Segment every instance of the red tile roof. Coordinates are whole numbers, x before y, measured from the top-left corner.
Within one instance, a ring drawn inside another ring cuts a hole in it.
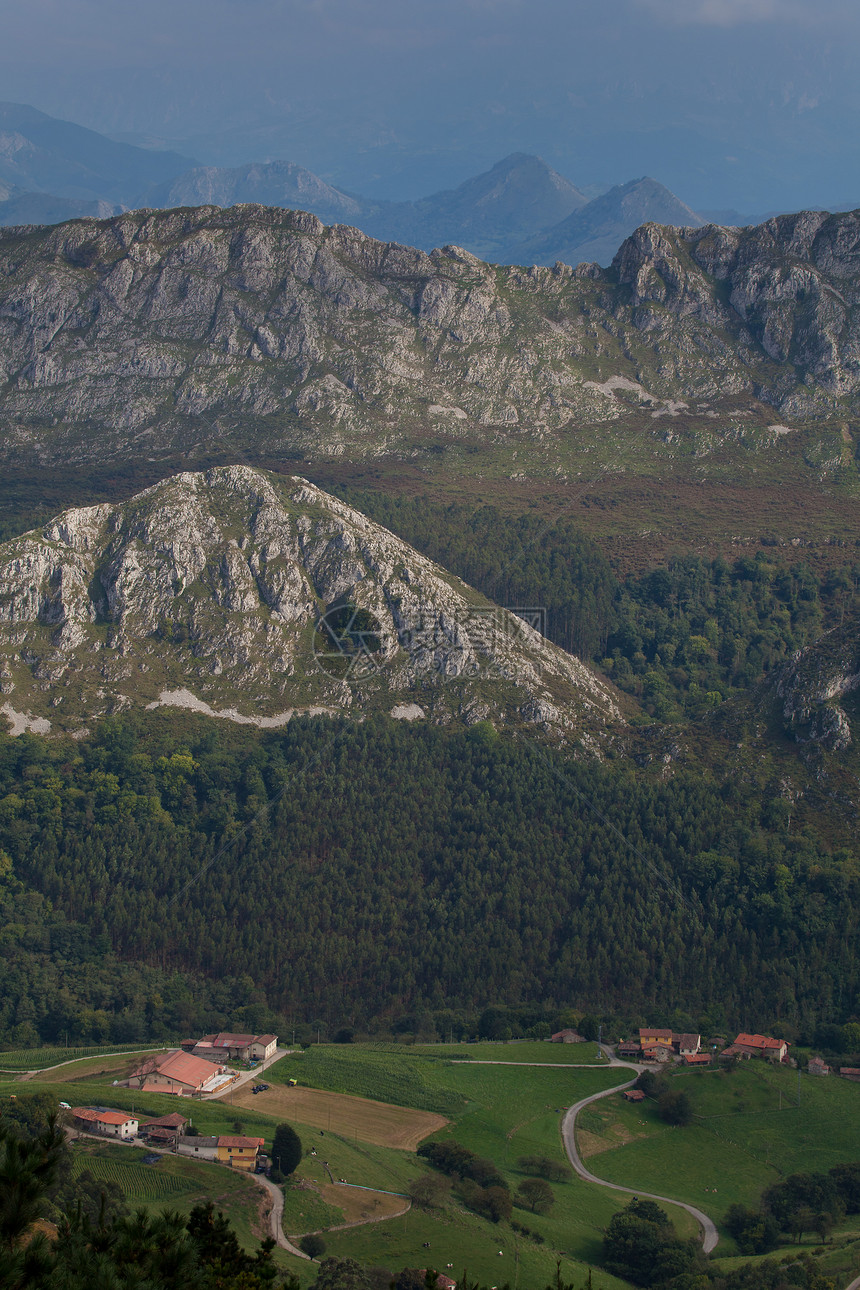
[[[207,1037],[215,1047],[246,1047],[253,1043],[256,1037],[252,1034],[236,1034],[228,1032],[223,1032],[211,1037]]]
[[[673,1033],[671,1029],[659,1028],[639,1028],[640,1042],[649,1041],[664,1040],[670,1044],[672,1043]]]
[[[72,1108],[72,1116],[85,1121],[117,1125],[123,1125],[134,1121],[134,1117],[127,1113],[111,1111],[96,1111],[89,1108]]]
[[[154,1074],[196,1087],[210,1080],[219,1068],[211,1062],[177,1050],[159,1062]]]
[[[763,1050],[770,1049],[777,1049],[783,1046],[788,1047],[786,1041],[757,1034],[740,1033],[734,1042],[736,1046],[750,1047]]]
[[[178,1129],[184,1127],[187,1122],[188,1118],[177,1112],[174,1112],[169,1114],[149,1120],[142,1124],[141,1127],[147,1129],[149,1128],[160,1127],[172,1129]]]
[[[265,1035],[256,1036],[254,1042],[266,1045],[277,1040],[277,1035],[273,1034],[263,1034]]]
[[[241,1148],[256,1149],[261,1148],[264,1144],[264,1138],[230,1135],[222,1136],[218,1136],[218,1147],[231,1148]]]

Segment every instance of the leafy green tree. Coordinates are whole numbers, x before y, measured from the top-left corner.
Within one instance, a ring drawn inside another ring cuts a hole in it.
[[[316,1279],[313,1283],[317,1290],[370,1290],[370,1283],[361,1265],[353,1259],[329,1257],[320,1264]]]
[[[310,1258],[316,1260],[325,1252],[326,1246],[324,1239],[318,1233],[311,1233],[302,1237],[299,1241],[299,1246],[306,1255]]]
[[[551,1186],[545,1179],[538,1177],[524,1179],[518,1186],[515,1198],[522,1204],[536,1213],[546,1214],[551,1209],[555,1199]]]
[[[667,1089],[658,1096],[658,1112],[661,1118],[667,1123],[674,1126],[685,1126],[691,1123],[693,1116],[693,1108],[692,1103],[688,1095],[682,1091]]]
[[[302,1159],[303,1150],[300,1138],[293,1128],[287,1123],[279,1123],[275,1131],[272,1150],[272,1158],[276,1167],[283,1176],[288,1176],[292,1174]]]

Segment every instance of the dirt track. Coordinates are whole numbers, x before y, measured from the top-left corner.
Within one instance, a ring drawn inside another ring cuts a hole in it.
[[[449,1122],[443,1117],[433,1113],[382,1103],[359,1097],[306,1088],[274,1085],[268,1090],[255,1095],[248,1088],[234,1094],[233,1104],[281,1118],[328,1130],[372,1144],[413,1151],[423,1139]]]

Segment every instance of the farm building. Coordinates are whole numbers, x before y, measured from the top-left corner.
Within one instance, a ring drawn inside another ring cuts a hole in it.
[[[175,1112],[144,1122],[140,1127],[140,1136],[155,1144],[172,1145],[176,1138],[185,1131],[188,1119],[180,1113]]]
[[[255,1137],[248,1137],[236,1135],[218,1136],[217,1143],[217,1161],[228,1164],[235,1169],[253,1170],[256,1164],[258,1154],[264,1144],[264,1139]]]
[[[645,1098],[645,1094],[642,1090],[634,1089],[624,1090],[623,1097],[627,1102],[636,1103],[643,1101]]]
[[[830,1067],[820,1057],[816,1056],[809,1060],[807,1068],[809,1074],[817,1076],[825,1076],[830,1074]]]
[[[79,1107],[71,1109],[71,1113],[76,1127],[82,1131],[125,1139],[136,1137],[138,1128],[138,1120],[125,1112]]]
[[[641,1054],[641,1049],[640,1045],[637,1041],[631,1040],[622,1042],[617,1046],[616,1053],[620,1058],[638,1060]]]
[[[218,1138],[214,1136],[190,1135],[178,1135],[175,1141],[176,1153],[211,1161],[215,1161],[218,1157]]]
[[[860,1082],[860,1068],[850,1068],[844,1067],[840,1069],[840,1077],[853,1081]]]
[[[273,1034],[258,1035],[242,1033],[221,1032],[217,1034],[203,1036],[199,1041],[189,1040],[183,1041],[182,1048],[196,1056],[216,1063],[228,1059],[239,1061],[264,1060],[272,1056],[277,1048],[277,1036]]]
[[[230,1076],[225,1065],[213,1063],[175,1049],[163,1058],[150,1059],[129,1077],[129,1083],[146,1091],[166,1092],[178,1095],[193,1096],[212,1091],[229,1080]]]
[[[782,1062],[787,1058],[789,1045],[783,1040],[757,1034],[749,1034],[743,1031],[737,1037],[733,1044],[723,1051],[723,1056],[737,1056],[747,1058],[762,1057],[772,1061]]]
[[[646,1048],[653,1049],[659,1045],[669,1046],[674,1054],[684,1057],[697,1054],[701,1046],[701,1038],[699,1034],[675,1032],[667,1028],[639,1028],[639,1044],[643,1052]]]
[[[641,1047],[652,1046],[660,1041],[672,1046],[673,1033],[671,1029],[659,1028],[639,1028],[639,1041]]]
[[[551,1042],[556,1043],[576,1043],[585,1042],[584,1037],[580,1035],[577,1031],[568,1028],[552,1034],[551,1038]]]
[[[711,1056],[707,1053],[697,1053],[685,1055],[683,1060],[685,1066],[702,1066],[711,1064]]]

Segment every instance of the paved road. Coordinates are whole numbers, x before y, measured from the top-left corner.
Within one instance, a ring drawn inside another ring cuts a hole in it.
[[[272,1199],[272,1207],[270,1215],[271,1234],[279,1247],[302,1259],[309,1260],[309,1256],[290,1242],[284,1234],[282,1224],[284,1204],[284,1197],[281,1188],[263,1175],[249,1174],[250,1178],[268,1192]]]
[[[675,1199],[648,1193],[640,1189],[627,1187],[607,1181],[591,1173],[584,1165],[579,1155],[575,1138],[575,1124],[578,1113],[587,1105],[633,1085],[634,1079],[582,1099],[567,1110],[562,1121],[562,1135],[568,1157],[576,1173],[586,1181],[618,1191],[661,1202],[680,1206],[693,1216],[701,1226],[703,1234],[703,1251],[708,1254],[717,1246],[718,1234],[714,1223],[705,1213],[693,1206]],[[611,1056],[610,1063],[614,1066],[627,1066],[638,1074],[640,1068]]]
[[[232,1092],[237,1090],[252,1082],[256,1083],[266,1070],[284,1056],[296,1050],[278,1047],[272,1055],[252,1070],[240,1073],[236,1081],[229,1085],[222,1091],[206,1095],[205,1100],[209,1102],[229,1097]]]
[[[860,1276],[857,1276],[846,1288],[846,1290],[860,1290]]]

